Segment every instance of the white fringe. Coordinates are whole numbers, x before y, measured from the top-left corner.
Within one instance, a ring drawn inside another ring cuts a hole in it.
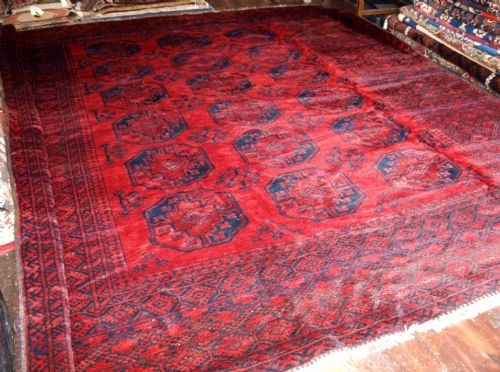
[[[487,89],[490,89],[489,85],[491,81],[495,78],[496,74],[495,72],[494,72],[490,74],[485,81],[485,85]]]
[[[407,342],[415,339],[417,333],[434,332],[438,332],[467,320],[472,319],[481,314],[500,306],[500,291],[483,297],[470,304],[464,305],[448,313],[421,324],[414,324],[404,331],[381,337],[373,341],[351,348],[346,348],[328,352],[315,358],[308,363],[293,369],[290,371],[312,372],[334,370],[349,370],[348,363],[354,361],[364,359],[375,353],[379,353]]]
[[[386,17],[384,21],[383,28],[385,30],[387,30],[388,27],[388,23],[389,17]]]
[[[68,8],[68,9],[72,8],[72,5],[70,1],[68,0],[60,0],[61,6],[64,8]]]
[[[39,17],[43,15],[44,13],[44,12],[40,7],[33,5],[30,6],[30,11],[31,15],[35,17]]]

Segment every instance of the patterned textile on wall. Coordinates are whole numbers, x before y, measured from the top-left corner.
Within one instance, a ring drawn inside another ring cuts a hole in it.
[[[327,351],[348,348],[436,317],[497,291],[500,280],[500,259],[498,230],[500,170],[498,156],[500,114],[496,98],[470,85],[426,59],[386,33],[356,17],[319,8],[301,7],[130,20],[15,33],[10,27],[2,36],[0,67],[7,94],[13,166],[19,198],[20,237],[26,354],[22,356],[28,370],[120,370],[153,371],[286,370],[308,362]]]

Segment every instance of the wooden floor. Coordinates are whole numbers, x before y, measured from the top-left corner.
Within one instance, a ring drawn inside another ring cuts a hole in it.
[[[418,333],[414,339],[398,346],[360,358],[355,356],[344,362],[336,362],[317,371],[380,371],[384,372],[451,371],[455,372],[476,371],[480,372],[495,371],[500,371],[500,302],[496,308],[473,319],[461,322],[438,333],[434,332]],[[12,317],[19,323],[17,299],[18,292],[15,279],[15,254],[0,256],[0,288],[6,300]],[[237,9],[291,5],[300,5],[304,2],[297,0],[207,0],[216,11],[233,10]],[[312,4],[321,4],[350,11],[355,11],[347,0],[312,0]]]
[[[401,345],[359,360],[352,360],[345,364],[331,367],[324,370],[335,371],[347,370],[352,371],[382,371],[386,372],[429,371],[476,371],[480,372],[491,371],[500,371],[500,307],[440,332],[429,332],[418,334],[416,338]]]

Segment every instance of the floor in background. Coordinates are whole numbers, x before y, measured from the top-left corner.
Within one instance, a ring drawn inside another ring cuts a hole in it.
[[[440,370],[463,371],[500,371],[500,353],[498,349],[500,342],[500,304],[497,308],[484,314],[438,333],[430,332],[419,334],[416,339],[391,349],[368,356],[359,360],[352,360],[345,364],[332,365],[328,370],[337,371],[343,370],[358,371],[436,371]],[[18,313],[17,296],[15,253],[0,256],[0,288],[8,304],[11,316]],[[302,5],[302,1],[294,0],[284,1],[262,0],[238,0],[234,1],[226,0],[209,0],[215,11],[262,7],[290,5]],[[342,0],[326,0],[327,5],[349,11],[353,10],[352,5]],[[323,3],[319,0],[313,0],[313,4]]]

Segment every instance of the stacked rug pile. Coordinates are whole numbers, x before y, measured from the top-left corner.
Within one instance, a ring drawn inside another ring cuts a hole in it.
[[[410,6],[402,7],[399,14],[389,17],[385,25],[389,31],[404,42],[419,50],[432,59],[459,74],[464,78],[480,85],[495,93],[500,93],[500,78],[499,73],[500,57],[500,2],[496,0],[467,0],[463,1],[443,0],[424,0]]]
[[[133,18],[151,14],[176,13],[186,13],[212,10],[211,6],[204,0],[85,0],[79,1],[63,0],[38,4],[36,0],[0,0],[0,24],[14,24],[18,29],[27,29],[47,27],[64,24],[72,24],[104,18]]]
[[[102,15],[115,15],[132,13],[138,15],[146,13],[155,13],[168,11],[171,12],[183,12],[197,10],[206,10],[211,8],[204,0],[85,0],[83,3],[83,10],[92,11]]]
[[[35,3],[37,1],[33,0],[1,0],[0,3],[0,16],[6,14],[10,12],[14,9],[16,9],[31,5]]]

